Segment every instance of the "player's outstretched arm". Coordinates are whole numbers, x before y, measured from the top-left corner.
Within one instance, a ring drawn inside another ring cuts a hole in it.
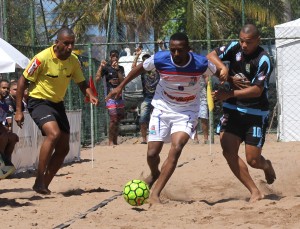
[[[95,105],[98,105],[99,103],[98,97],[94,96],[93,92],[89,86],[87,85],[86,81],[83,81],[77,84],[81,91],[85,96],[89,97],[90,102]]]
[[[121,95],[123,89],[127,84],[128,83],[141,74],[145,71],[143,67],[143,63],[141,63],[138,65],[130,71],[126,78],[113,90],[109,93],[105,99],[106,101],[110,99],[118,99]]]
[[[24,76],[22,75],[19,79],[17,85],[18,90],[17,88],[16,99],[16,105],[15,120],[17,124],[21,129],[24,121],[24,115],[22,109],[22,102],[24,94],[25,89],[27,85],[27,82]]]
[[[227,81],[228,79],[228,70],[227,68],[221,60],[217,54],[215,50],[213,50],[213,51],[208,54],[207,53],[207,58],[216,66],[217,70],[217,76],[219,77],[220,81]]]

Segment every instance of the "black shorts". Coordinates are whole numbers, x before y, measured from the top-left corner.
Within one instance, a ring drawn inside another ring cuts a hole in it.
[[[268,115],[254,115],[241,112],[234,110],[223,108],[223,115],[220,119],[217,129],[217,133],[224,132],[228,132],[240,137],[243,142],[244,140],[246,144],[255,146],[261,148],[263,147],[265,140],[266,130],[268,126]]]
[[[56,121],[61,131],[68,133],[70,133],[70,127],[68,119],[65,110],[64,104],[63,102],[55,103],[47,100],[32,98],[31,96],[28,100],[28,110],[32,118],[42,132],[43,136],[42,126],[46,123],[52,121]]]

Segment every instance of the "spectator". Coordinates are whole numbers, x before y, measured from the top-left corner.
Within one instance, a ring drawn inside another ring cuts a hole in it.
[[[164,51],[168,49],[168,48],[165,41],[163,40],[165,39],[161,40],[163,39],[159,39],[158,38],[157,43],[159,47],[160,51]]]
[[[136,56],[138,52],[140,54],[143,50],[143,44],[141,43],[139,43],[137,47],[136,47],[134,52],[133,55]]]
[[[18,86],[16,101],[16,109],[15,120],[20,128],[22,128],[24,117],[22,110],[22,101],[24,97],[24,92],[27,86],[28,82],[31,82],[29,89],[28,110],[31,116],[45,137],[41,145],[36,179],[32,189],[41,194],[50,194],[49,185],[59,169],[62,165],[65,158],[69,151],[70,127],[66,114],[63,100],[71,79],[75,81],[82,93],[90,99],[90,102],[97,105],[99,100],[94,96],[92,91],[88,86],[82,72],[79,60],[73,52],[75,41],[75,34],[71,29],[63,28],[58,31],[57,38],[54,45],[38,53],[31,61],[18,81]]]
[[[147,131],[149,123],[151,112],[152,114],[153,107],[151,103],[154,96],[156,87],[160,79],[159,73],[154,68],[153,70],[142,73],[141,76],[143,88],[143,91],[144,99],[141,105],[140,117],[139,121],[142,140],[141,144],[147,144]],[[143,50],[139,49],[136,53],[136,55],[132,65],[132,68],[136,67],[137,63],[137,61]],[[142,60],[143,62],[150,57],[150,53],[144,53],[142,56]]]
[[[5,99],[6,104],[9,106],[9,111],[7,115],[7,122],[10,129],[12,126],[12,122],[13,116],[16,110],[16,101],[17,85],[17,81],[11,81],[9,84],[9,94]],[[23,98],[22,105],[22,111],[26,110],[25,109],[26,104]]]
[[[17,135],[13,133],[5,126],[7,114],[9,111],[9,107],[5,102],[5,97],[7,96],[8,92],[8,88],[9,84],[7,80],[0,80],[0,179],[3,179],[7,177],[12,174],[15,170],[15,168],[11,161],[12,154],[14,149],[15,145],[18,141],[19,140]]]
[[[100,82],[100,79],[104,77],[105,81],[105,96],[112,90],[118,86],[123,80],[125,76],[125,72],[123,66],[119,66],[118,59],[119,61],[119,52],[116,50],[111,50],[110,53],[110,60],[108,63],[104,60],[102,60],[96,74],[96,82]],[[118,144],[119,123],[124,117],[125,113],[125,109],[124,100],[120,98],[121,99],[109,99],[106,103],[106,107],[108,110],[110,119],[109,130],[109,138],[108,145],[113,146]]]
[[[200,95],[200,106],[198,116],[198,120],[200,120],[201,127],[203,134],[203,138],[204,138],[203,142],[204,144],[208,144],[209,121],[208,114],[207,92],[206,90],[208,78],[204,76],[204,77],[200,79],[201,90]],[[196,143],[200,143],[199,142],[197,131],[197,126],[196,128],[196,132],[194,140]]]

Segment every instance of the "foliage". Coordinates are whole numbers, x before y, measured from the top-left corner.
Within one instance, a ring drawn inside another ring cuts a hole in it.
[[[171,11],[170,17],[171,19],[165,23],[162,27],[162,35],[163,37],[167,37],[174,33],[179,32],[186,32],[186,9],[183,4],[183,6],[182,7],[175,9],[172,13]],[[186,3],[186,0],[181,1],[184,3]]]
[[[7,19],[7,27],[8,35],[7,33],[8,40],[12,43],[18,43],[22,42],[23,45],[30,45],[32,44],[31,33],[30,28],[31,30],[31,23],[29,10],[23,10],[25,9],[29,9],[30,4],[30,0],[25,0],[20,3],[19,1],[15,0],[10,0],[12,1],[7,1],[7,8],[6,6],[8,18]]]

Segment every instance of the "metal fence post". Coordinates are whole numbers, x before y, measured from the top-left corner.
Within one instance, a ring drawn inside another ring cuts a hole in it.
[[[246,25],[245,24],[245,0],[242,0],[242,26]]]
[[[209,7],[209,0],[206,0],[206,20],[207,38],[207,52],[209,53],[211,50],[211,45],[210,28],[210,24]],[[214,142],[214,116],[213,111],[209,111],[209,131],[210,143],[213,144]],[[211,84],[211,77],[209,77],[208,84],[212,85]]]

